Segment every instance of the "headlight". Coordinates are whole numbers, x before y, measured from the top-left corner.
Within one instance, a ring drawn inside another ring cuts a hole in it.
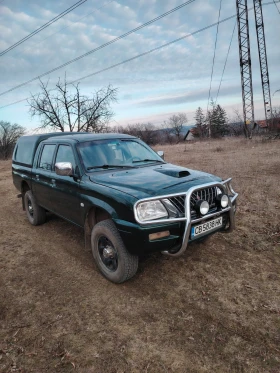
[[[202,215],[206,215],[208,213],[210,206],[209,208],[209,204],[208,202],[203,200],[199,200],[199,202],[198,200],[195,207],[197,212]]]
[[[229,199],[227,195],[225,194],[219,194],[216,198],[217,201],[219,205],[223,208],[227,207],[229,202]]]
[[[140,221],[144,221],[153,220],[161,218],[168,217],[168,214],[166,209],[160,201],[156,200],[155,201],[151,201],[143,202],[139,203],[136,209],[136,212]]]

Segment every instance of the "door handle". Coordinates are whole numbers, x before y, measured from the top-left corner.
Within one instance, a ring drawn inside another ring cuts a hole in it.
[[[35,176],[37,181],[38,179],[39,181],[40,177],[37,173]]]
[[[51,183],[53,187],[54,186],[56,185],[56,180],[55,179],[51,179]]]

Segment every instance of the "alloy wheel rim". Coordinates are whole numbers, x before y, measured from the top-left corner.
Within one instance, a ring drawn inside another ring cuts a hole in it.
[[[33,217],[34,212],[32,204],[29,198],[28,200],[28,204],[27,208],[28,206],[28,211],[31,217]]]
[[[114,246],[110,240],[106,237],[105,236],[101,236],[98,240],[98,253],[101,260],[106,269],[112,272],[116,271],[118,267],[118,255],[116,250]]]

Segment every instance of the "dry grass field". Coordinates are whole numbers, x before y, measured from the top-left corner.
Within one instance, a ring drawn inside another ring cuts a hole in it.
[[[183,257],[176,259],[157,254],[141,258],[139,272],[132,280],[121,285],[114,285],[103,278],[97,271],[90,252],[85,251],[83,244],[83,232],[78,228],[54,216],[49,216],[47,223],[38,227],[31,226],[28,222],[12,182],[10,161],[0,163],[0,372],[41,373],[45,372],[116,373],[169,373],[173,372],[198,373],[259,373],[280,373],[280,141],[229,139],[219,141],[183,144],[156,148],[165,150],[166,160],[176,164],[213,173],[225,178],[232,177],[234,189],[240,193],[237,217],[237,229],[229,235],[216,234],[205,242],[191,245]]]

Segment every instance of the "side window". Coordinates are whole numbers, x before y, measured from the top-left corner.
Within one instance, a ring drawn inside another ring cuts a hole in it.
[[[52,163],[54,152],[56,145],[44,145],[39,164],[39,168],[41,168],[47,170],[51,170],[52,166]]]
[[[70,146],[66,145],[59,145],[59,146],[56,157],[55,163],[62,162],[71,162],[74,169],[75,169],[76,164],[72,148]]]

